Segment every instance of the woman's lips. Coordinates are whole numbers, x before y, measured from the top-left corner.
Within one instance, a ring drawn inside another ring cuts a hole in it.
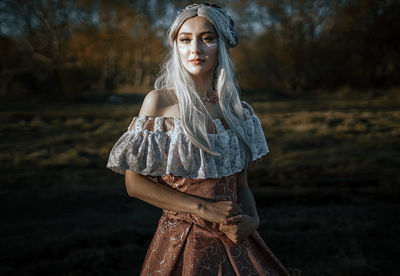
[[[197,65],[205,61],[202,59],[193,59],[188,61],[191,63]]]

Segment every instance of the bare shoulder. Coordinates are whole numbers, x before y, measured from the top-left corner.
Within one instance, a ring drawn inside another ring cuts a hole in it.
[[[146,95],[142,104],[139,114],[139,116],[145,115],[146,116],[156,116],[156,113],[158,109],[160,102],[160,96],[157,90],[152,90]]]
[[[171,91],[161,89],[157,89],[151,91],[146,95],[139,113],[139,116],[152,116],[154,117],[163,116],[164,110],[174,104],[174,100]]]

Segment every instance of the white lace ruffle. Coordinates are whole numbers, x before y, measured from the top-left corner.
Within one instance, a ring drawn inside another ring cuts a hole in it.
[[[123,175],[127,169],[144,175],[159,176],[172,175],[193,178],[218,178],[240,172],[245,166],[245,150],[235,134],[224,127],[219,119],[213,119],[218,133],[208,135],[213,149],[221,154],[221,156],[215,156],[207,153],[192,144],[187,137],[181,127],[181,122],[179,118],[138,116],[134,118],[127,131],[121,136],[112,149],[106,167]],[[260,121],[249,105],[243,102],[245,117],[245,126],[248,139],[252,148],[253,159],[250,163],[267,154],[269,151]],[[163,127],[165,118],[173,119],[173,127],[165,131]],[[150,119],[154,120],[154,124],[151,130],[146,129],[142,126]]]

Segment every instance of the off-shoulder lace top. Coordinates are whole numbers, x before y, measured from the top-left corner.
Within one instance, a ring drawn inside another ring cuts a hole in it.
[[[174,117],[163,117],[135,116],[124,134],[120,137],[111,150],[106,167],[122,175],[127,170],[150,176],[159,176],[172,175],[193,178],[218,178],[231,175],[241,171],[245,168],[246,156],[245,148],[232,131],[224,127],[220,119],[213,119],[216,129],[216,133],[209,133],[209,140],[213,149],[222,154],[218,156],[212,155],[195,146],[191,143],[181,127],[181,119]],[[259,120],[248,103],[242,102],[245,120],[245,130],[247,138],[250,143],[253,157],[247,162],[251,164],[269,152],[266,140]]]

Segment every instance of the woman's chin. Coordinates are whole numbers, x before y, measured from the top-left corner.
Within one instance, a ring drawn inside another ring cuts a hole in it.
[[[211,70],[204,70],[204,68],[196,68],[195,70],[191,69],[193,70],[188,70],[189,73],[193,76],[199,76],[208,74]]]

